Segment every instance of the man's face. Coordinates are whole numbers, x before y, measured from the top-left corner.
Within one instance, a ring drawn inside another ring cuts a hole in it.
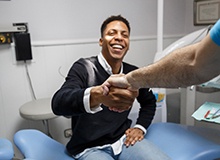
[[[129,38],[130,34],[126,24],[120,21],[113,21],[109,23],[104,31],[103,36],[100,40],[99,43],[101,47],[102,45],[102,53],[105,58],[109,63],[113,61],[118,61],[118,60],[122,61],[124,56],[125,56],[129,48]]]

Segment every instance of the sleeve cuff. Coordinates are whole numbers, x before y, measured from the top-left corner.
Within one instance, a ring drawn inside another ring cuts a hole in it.
[[[83,99],[84,107],[87,113],[91,113],[94,114],[102,110],[103,108],[102,109],[101,104],[96,107],[91,109],[90,106],[90,92],[91,88],[92,87],[88,88],[85,90]]]
[[[144,132],[144,136],[147,132],[147,130],[142,126],[138,124],[137,123],[134,127],[134,128],[138,128],[142,130]]]

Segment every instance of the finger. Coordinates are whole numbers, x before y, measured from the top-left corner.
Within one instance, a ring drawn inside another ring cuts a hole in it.
[[[112,99],[114,100],[109,100],[107,105],[106,103],[106,106],[114,108],[117,108],[119,110],[129,110],[133,105],[133,101],[126,100],[122,99],[118,100],[119,99]]]
[[[130,146],[132,141],[133,141],[133,138],[130,133],[126,135],[126,139],[124,143],[126,146],[126,147]],[[130,132],[129,130],[128,132]]]
[[[132,140],[131,145],[133,145],[138,141],[138,137],[136,137]]]
[[[127,137],[130,132],[131,132],[131,128],[130,128],[128,129],[127,129],[125,133],[126,135]]]
[[[115,100],[118,100],[118,102],[122,102],[126,101],[132,103],[130,102],[134,102],[135,98],[138,96],[139,92],[137,91],[132,91],[125,89],[121,89],[111,86],[112,87],[108,88],[109,90],[109,94],[111,94],[112,98],[113,96]]]
[[[108,95],[109,91],[109,89],[106,85],[102,85],[103,91],[103,95]]]
[[[135,144],[138,140],[138,138],[136,137],[130,137],[126,139],[125,143],[126,147],[128,147]]]
[[[134,145],[137,141],[141,141],[144,137],[143,133],[139,131],[138,130],[133,128],[129,128],[125,133],[126,133],[126,139],[125,143],[126,147],[131,146],[129,145]]]
[[[139,141],[143,140],[144,138],[144,136],[140,136],[138,140]]]
[[[140,137],[131,137],[127,139],[125,143],[126,147],[129,147],[131,144],[132,146],[135,145],[136,142],[140,141]]]
[[[118,111],[118,112],[122,112],[128,110],[132,107],[133,103],[134,102],[126,102],[128,101],[124,102],[118,102],[116,99],[114,102],[109,102],[108,104],[104,104],[109,107],[107,108],[111,108],[111,110]]]
[[[126,147],[129,147],[131,143],[127,138],[126,141],[124,143]]]
[[[122,110],[115,107],[109,107],[109,110],[116,112],[122,113],[121,112],[125,111],[126,110]]]

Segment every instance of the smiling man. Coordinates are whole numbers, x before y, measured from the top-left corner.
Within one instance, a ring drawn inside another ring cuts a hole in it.
[[[150,160],[154,159],[159,160],[165,160],[169,159],[164,153],[146,139],[144,137],[147,133],[147,129],[151,123],[155,113],[156,107],[156,101],[154,96],[149,89],[140,89],[137,91],[130,91],[126,89],[120,89],[111,87],[108,96],[103,95],[103,90],[102,85],[109,76],[113,74],[128,73],[133,70],[137,69],[137,67],[122,61],[129,48],[130,26],[128,21],[120,15],[118,16],[111,16],[104,21],[101,27],[101,37],[98,44],[102,47],[100,55],[87,58],[82,58],[74,63],[69,72],[65,82],[59,90],[54,94],[52,101],[52,106],[53,112],[57,115],[70,116],[72,119],[72,130],[73,134],[67,145],[67,150],[75,159],[82,160],[123,160],[128,159],[137,160]],[[140,106],[139,116],[135,126],[131,129],[131,121],[128,117],[134,100],[136,96]]]

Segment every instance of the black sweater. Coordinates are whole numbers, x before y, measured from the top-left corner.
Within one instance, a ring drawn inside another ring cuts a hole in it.
[[[127,118],[130,110],[120,113],[109,110],[106,106],[102,105],[103,110],[94,114],[87,113],[84,108],[83,100],[84,94],[85,89],[89,87],[94,86],[100,85],[110,76],[104,69],[98,61],[98,57],[89,57],[91,58],[82,59],[82,58],[75,62],[71,68],[65,81],[61,88],[56,92],[52,99],[52,108],[53,112],[57,115],[70,116],[72,117],[72,130],[73,134],[70,140],[67,145],[67,149],[70,154],[75,155],[83,151],[84,149],[107,144],[111,144],[117,141],[125,132],[129,128],[131,124],[131,120]],[[136,124],[139,124],[146,128],[150,125],[156,110],[156,101],[154,96],[149,89],[140,89],[137,99],[141,106]],[[137,67],[123,62],[123,73],[127,73],[133,70],[137,69]]]

